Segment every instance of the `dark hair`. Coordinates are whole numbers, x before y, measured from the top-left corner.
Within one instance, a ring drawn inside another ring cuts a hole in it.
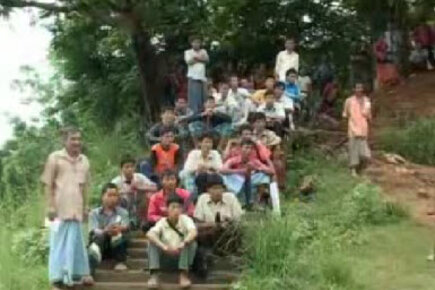
[[[162,181],[164,178],[171,177],[175,177],[177,180],[177,184],[178,182],[178,175],[176,171],[174,170],[169,169],[165,170],[163,173],[162,172],[160,177]]]
[[[177,131],[175,127],[173,126],[165,126],[161,127],[159,131],[159,135],[162,136],[168,133],[169,133],[173,132],[172,133],[176,134]]]
[[[241,141],[241,146],[247,145],[252,146],[253,146],[254,148],[255,144],[252,140],[246,139],[245,139]]]
[[[265,80],[270,79],[276,80],[275,79],[275,77],[271,75],[268,75],[265,79]]]
[[[70,135],[77,133],[81,133],[80,129],[77,128],[77,127],[69,126],[71,127],[66,127],[61,129],[61,135],[63,140],[66,141]]]
[[[212,96],[208,96],[206,100],[207,101],[211,101],[211,100],[215,102],[216,101],[214,97]]]
[[[125,164],[136,164],[136,160],[130,155],[126,155],[124,156],[123,156],[121,160],[120,165],[121,169]]]
[[[289,41],[293,41],[296,42],[296,39],[293,37],[286,37],[285,42]]]
[[[189,43],[191,43],[196,40],[201,41],[201,37],[198,35],[191,35],[189,38]]]
[[[204,133],[200,136],[199,141],[201,141],[201,142],[205,139],[211,139],[214,143],[215,138],[214,134],[211,132],[206,132]]]
[[[168,112],[170,112],[174,113],[174,108],[170,106],[165,106],[167,107],[163,107],[161,111],[161,114]]]
[[[253,122],[256,122],[258,120],[266,120],[266,115],[262,112],[257,112],[254,116],[253,118]]]
[[[168,198],[166,204],[169,207],[171,203],[176,203],[182,206],[184,205],[184,201],[179,195],[175,194],[171,194]]]
[[[283,90],[285,90],[285,83],[280,81],[279,81],[275,83],[274,88],[278,88],[278,87],[282,89]]]
[[[116,186],[114,183],[107,183],[103,186],[101,194],[102,196],[110,189],[116,189],[118,190],[117,184]]]
[[[296,74],[297,76],[298,73],[296,69],[292,68],[291,68],[287,70],[286,73],[286,77],[290,75],[291,74]]]
[[[253,131],[253,129],[251,125],[249,124],[244,124],[240,126],[238,132],[240,135],[243,131],[248,130]]]
[[[219,174],[215,174],[209,174],[207,177],[206,187],[207,189],[211,187],[216,185],[220,185],[224,187],[225,187],[224,182],[222,178]]]

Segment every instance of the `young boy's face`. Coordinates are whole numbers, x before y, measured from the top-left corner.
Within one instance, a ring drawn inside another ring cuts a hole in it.
[[[192,39],[191,45],[194,50],[199,50],[201,46],[201,43],[199,39],[194,39],[193,41]]]
[[[208,192],[210,195],[211,200],[214,202],[218,202],[222,200],[223,192],[224,194],[224,189],[223,185],[214,185],[208,188]]]
[[[126,179],[131,180],[135,171],[135,164],[133,163],[124,163],[122,167],[122,172],[125,178],[128,178]]]
[[[214,100],[208,99],[210,100],[207,100],[204,106],[205,108],[205,110],[212,110],[214,109],[216,105]]]
[[[293,51],[295,48],[295,41],[291,39],[290,39],[285,42],[285,46],[286,50],[291,51]]]
[[[364,95],[364,88],[363,84],[356,84],[355,87],[355,95],[360,96]]]
[[[161,137],[161,142],[160,142],[162,146],[167,147],[174,142],[175,137],[173,132],[165,132]]]
[[[252,145],[248,144],[243,144],[241,148],[242,158],[248,158],[250,155],[252,151],[253,147]]]
[[[276,86],[274,89],[274,93],[275,99],[280,99],[284,93],[284,91],[282,87],[280,86]]]
[[[230,85],[232,89],[234,89],[238,88],[239,84],[239,82],[238,77],[233,76],[232,78],[231,76]]]
[[[244,139],[251,139],[253,137],[253,133],[252,131],[248,129],[244,129],[241,133],[241,138]]]
[[[170,125],[174,123],[175,121],[175,115],[173,111],[171,110],[167,110],[163,112],[161,116],[162,123],[165,125]]]
[[[221,96],[226,97],[228,95],[229,89],[229,85],[226,83],[222,83],[220,86],[219,91],[221,95]]]
[[[173,219],[178,219],[179,217],[182,213],[182,205],[178,203],[173,202],[168,205],[168,218]]]
[[[205,138],[203,139],[202,140],[200,145],[200,149],[204,151],[209,151],[213,149],[213,140],[209,138]]]
[[[274,79],[269,77],[269,78],[266,79],[265,84],[265,88],[268,90],[273,90],[275,82],[275,80]]]
[[[262,119],[257,119],[254,123],[254,128],[257,130],[264,130],[266,126],[266,120]]]
[[[182,98],[178,99],[176,103],[176,107],[179,109],[185,109],[187,107],[187,103],[185,99],[180,99]]]
[[[293,84],[296,83],[298,76],[297,78],[297,74],[291,73],[287,76],[287,80],[288,82]]]
[[[104,206],[107,207],[112,208],[116,207],[119,203],[119,200],[120,196],[118,190],[115,188],[109,188],[104,194],[102,200]]]
[[[165,190],[169,191],[173,191],[176,189],[177,185],[177,180],[176,176],[170,175],[172,176],[164,176],[162,180],[162,186]]]

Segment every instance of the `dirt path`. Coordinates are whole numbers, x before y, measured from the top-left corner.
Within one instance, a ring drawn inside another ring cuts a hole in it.
[[[408,208],[412,216],[419,221],[435,227],[435,167],[424,166],[413,164],[407,161],[403,163],[390,160],[380,153],[375,151],[374,160],[368,169],[366,174],[372,181],[380,186],[386,194],[388,199],[398,202]],[[403,84],[395,88],[379,92],[374,99],[375,115],[374,134],[373,140],[376,145],[376,137],[380,130],[395,124],[405,123],[411,120],[424,116],[435,116],[435,73],[426,73],[413,76]]]

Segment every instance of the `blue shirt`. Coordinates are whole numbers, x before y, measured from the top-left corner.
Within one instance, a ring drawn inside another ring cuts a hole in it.
[[[126,209],[120,207],[116,207],[112,213],[108,215],[104,213],[103,207],[99,207],[91,211],[89,218],[89,231],[104,230],[106,227],[114,225],[127,226],[129,225],[129,215]]]
[[[301,98],[300,89],[298,85],[294,83],[291,83],[287,82],[285,86],[285,96],[291,98],[295,103],[299,103],[301,102]]]

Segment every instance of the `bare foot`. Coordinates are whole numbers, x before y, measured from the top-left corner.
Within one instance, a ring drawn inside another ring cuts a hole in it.
[[[148,290],[149,289],[158,289],[159,287],[159,278],[157,274],[151,274],[150,278],[147,283]]]
[[[92,276],[85,276],[87,277],[83,277],[82,282],[83,285],[89,287],[89,286],[93,286],[95,284],[94,280]]]
[[[123,263],[117,263],[114,268],[115,271],[122,272],[127,270],[128,269],[126,265]]]
[[[188,276],[188,273],[183,271],[180,274],[179,280],[179,284],[182,289],[185,289],[190,287],[192,283],[191,282]]]

